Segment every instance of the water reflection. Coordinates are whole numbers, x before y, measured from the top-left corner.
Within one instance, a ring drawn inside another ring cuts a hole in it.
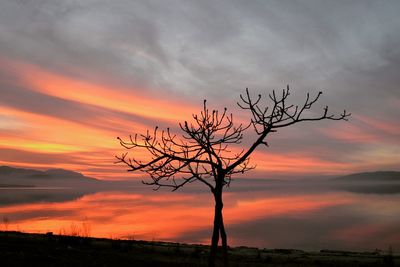
[[[224,214],[231,245],[242,245],[264,247],[277,247],[307,249],[342,249],[361,250],[386,249],[390,245],[395,249],[400,247],[400,194],[361,194],[334,190],[321,186],[271,184],[263,185],[258,184],[242,188],[239,182],[237,187],[231,188],[225,195]],[[209,192],[193,187],[181,192],[153,191],[146,186],[122,191],[86,192],[69,189],[1,190],[0,201],[0,218],[6,218],[7,226],[0,223],[0,228],[33,232],[71,233],[101,237],[127,238],[198,243],[209,243],[213,209],[213,201]]]

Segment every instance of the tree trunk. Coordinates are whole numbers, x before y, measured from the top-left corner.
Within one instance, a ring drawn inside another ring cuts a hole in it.
[[[220,214],[221,218],[220,226],[220,230],[222,245],[222,253],[224,262],[224,266],[227,267],[228,265],[228,251],[227,240],[227,236],[226,234],[223,220],[222,209]]]
[[[209,260],[209,267],[213,267],[215,266],[215,262],[218,246],[220,231],[220,220],[221,216],[218,215],[221,213],[221,209],[217,203],[215,203],[215,207],[214,222],[213,232],[212,236],[210,253]]]
[[[214,193],[215,203],[214,224],[212,237],[210,254],[209,261],[209,267],[214,267],[218,248],[219,236],[221,235],[223,254],[224,266],[228,266],[227,245],[227,237],[224,226],[223,219],[222,211],[223,207],[222,194],[222,187],[217,189]]]

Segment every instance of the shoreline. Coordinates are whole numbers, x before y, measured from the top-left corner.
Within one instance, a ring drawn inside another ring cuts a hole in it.
[[[22,266],[27,263],[34,265],[47,266],[157,266],[207,266],[209,245],[190,244],[155,241],[129,240],[75,236],[33,233],[25,233],[13,231],[0,231],[0,256],[5,266]],[[335,250],[306,251],[294,249],[262,249],[251,247],[229,247],[229,256],[230,266],[339,266],[361,266],[365,267],[374,266],[400,266],[400,255],[395,253],[378,251],[372,252],[359,252]],[[222,263],[220,257],[216,263]]]

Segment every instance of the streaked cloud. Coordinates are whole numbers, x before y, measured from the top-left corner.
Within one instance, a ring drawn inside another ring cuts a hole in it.
[[[177,122],[187,119],[201,108],[202,98],[207,98],[213,107],[229,107],[242,121],[247,117],[233,105],[247,86],[255,93],[267,94],[270,90],[283,88],[289,83],[293,89],[293,102],[303,102],[305,92],[325,91],[320,105],[328,104],[336,113],[345,108],[354,115],[348,123],[305,124],[291,129],[284,129],[271,137],[270,148],[261,148],[253,158],[259,168],[252,175],[308,173],[313,174],[329,174],[387,168],[398,169],[399,162],[396,156],[400,146],[399,106],[400,100],[400,49],[400,18],[397,13],[400,6],[398,1],[259,1],[249,3],[240,1],[138,1],[118,0],[63,1],[59,0],[21,1],[5,0],[0,3],[0,132],[1,164],[38,167],[66,167],[99,177],[110,178],[121,170],[112,164],[114,154],[121,152],[114,137],[125,136],[134,131],[141,132],[156,125],[177,130]],[[47,160],[45,155],[56,156],[57,161]],[[31,155],[28,160],[23,154]]]

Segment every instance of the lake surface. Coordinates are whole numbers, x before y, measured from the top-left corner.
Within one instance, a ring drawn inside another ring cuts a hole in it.
[[[387,251],[390,245],[394,251],[400,250],[400,190],[378,190],[353,190],[334,189],[330,187],[307,184],[287,184],[263,182],[235,183],[224,193],[224,217],[230,245],[237,246],[243,245],[265,248],[291,248],[308,250],[333,249],[367,251],[378,249]],[[162,191],[154,191],[149,187],[139,186],[110,191],[92,192],[82,189],[45,188],[5,189],[0,190],[0,230],[14,230],[45,233],[50,231],[56,234],[69,234],[87,236],[144,240],[156,240],[208,244],[212,230],[213,212],[214,203],[211,194],[203,188],[194,186],[176,192]]]

